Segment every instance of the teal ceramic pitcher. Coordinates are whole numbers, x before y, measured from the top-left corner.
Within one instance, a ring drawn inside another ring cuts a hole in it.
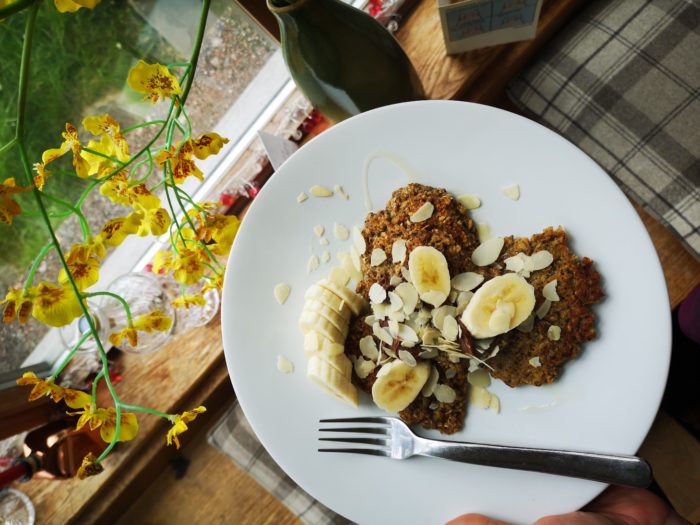
[[[314,106],[329,120],[337,122],[364,111],[386,105],[425,98],[421,83],[409,59],[393,36],[371,16],[338,0],[267,0],[268,7],[279,23],[281,44],[285,61],[296,84]]]

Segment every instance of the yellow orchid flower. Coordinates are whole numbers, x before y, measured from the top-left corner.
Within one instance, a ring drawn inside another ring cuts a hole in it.
[[[9,225],[13,223],[13,218],[21,213],[21,207],[14,199],[14,195],[20,193],[30,191],[30,189],[17,186],[14,178],[7,178],[0,186],[0,221]]]
[[[37,174],[33,178],[34,185],[35,185],[39,191],[43,191],[43,188],[46,180],[51,174],[51,172],[47,170],[44,163],[34,163],[33,167]]]
[[[101,136],[103,140],[106,138],[108,142],[112,144],[114,153],[119,161],[126,162],[130,159],[129,149],[127,141],[121,132],[119,123],[112,117],[108,114],[86,117],[82,123],[84,128],[89,132],[96,136]]]
[[[210,216],[205,228],[208,237],[207,242],[214,241],[210,248],[212,252],[218,255],[227,255],[231,248],[232,244],[240,226],[240,221],[235,215],[224,215],[216,214]]]
[[[159,310],[155,310],[149,313],[144,314],[135,319],[133,325],[135,329],[149,333],[156,331],[167,332],[172,326],[173,319]]]
[[[100,261],[92,256],[84,260],[75,259],[71,262],[66,261],[71,275],[78,289],[82,291],[97,283],[99,276]],[[58,275],[58,282],[62,285],[66,287],[69,283],[67,272],[62,268]]]
[[[167,434],[166,439],[167,444],[170,445],[174,442],[177,449],[181,448],[178,436],[179,435],[188,430],[187,424],[195,419],[197,415],[206,411],[205,406],[200,406],[192,410],[183,412],[184,413],[172,416],[171,421],[173,425]]]
[[[202,182],[204,178],[202,173],[196,165],[192,158],[194,151],[192,140],[189,139],[177,145],[177,147],[171,146],[170,150],[162,150],[155,158],[156,162],[161,166],[167,161],[169,161],[174,181],[177,184],[181,184],[190,176],[194,176]]]
[[[136,209],[150,209],[159,208],[161,203],[160,199],[149,191],[145,184],[141,184],[131,185],[126,173],[118,173],[103,183],[100,188],[100,193],[108,198],[115,203],[124,205],[128,205]]]
[[[156,209],[146,209],[130,214],[131,220],[138,224],[138,228],[136,234],[143,237],[144,236],[153,235],[158,236],[167,232],[171,220],[169,214],[163,207]]]
[[[203,263],[202,255],[199,251],[191,250],[182,250],[182,251],[174,257],[171,265],[173,272],[173,278],[180,283],[186,285],[194,284],[201,279],[204,274],[206,267]]]
[[[97,237],[95,242],[99,242],[108,246],[117,246],[121,244],[128,235],[136,233],[140,224],[136,221],[137,217],[132,214],[126,217],[118,217],[110,220],[105,223]]]
[[[88,164],[88,175],[95,176],[99,179],[108,175],[114,171],[116,166],[112,160],[88,151],[83,150],[80,155]],[[103,135],[99,141],[90,140],[87,145],[87,149],[97,152],[110,157],[116,156],[116,151],[114,145],[110,140],[108,136]]]
[[[74,12],[84,7],[89,9],[93,9],[97,5],[99,4],[101,0],[54,0],[55,8],[61,13]]]
[[[109,335],[108,339],[113,346],[119,347],[125,338],[132,347],[136,347],[138,343],[138,334],[136,330],[133,326],[128,326],[117,332],[113,333]]]
[[[149,64],[140,59],[139,61],[129,72],[127,82],[130,87],[138,92],[147,94],[144,100],[150,100],[154,105],[161,97],[164,99],[173,97],[181,93],[181,89],[177,78],[170,72],[166,66],[159,64]]]
[[[153,260],[153,264],[152,271],[157,274],[165,273],[169,272],[172,268],[173,258],[173,253],[169,251],[160,251],[155,254]]]
[[[83,314],[79,301],[76,297],[72,289],[64,286],[59,286],[46,282],[41,282],[37,287],[33,288],[33,294],[35,298],[33,304],[32,314],[37,320],[55,327],[63,326],[69,323]]]
[[[65,130],[62,134],[64,141],[59,148],[55,148],[44,151],[42,155],[42,163],[46,165],[67,153],[71,149],[73,153],[73,166],[78,176],[86,179],[89,175],[89,164],[81,155],[81,145],[78,136],[77,130],[71,123],[66,123]]]
[[[44,396],[50,396],[55,403],[64,398],[64,389],[58,385],[54,384],[52,380],[46,380],[38,378],[34,372],[25,372],[22,377],[17,379],[16,382],[19,385],[35,385],[30,394],[27,400],[32,401]]]
[[[186,310],[193,306],[202,306],[206,304],[206,300],[200,295],[193,295],[183,294],[171,302],[171,305],[177,308],[184,307]]]
[[[230,141],[226,138],[222,137],[218,134],[214,132],[209,132],[201,135],[193,141],[193,150],[194,154],[198,159],[203,160],[209,156],[218,154],[222,147]]]
[[[3,311],[3,322],[7,324],[11,323],[17,318],[20,324],[24,324],[27,320],[31,312],[32,306],[32,300],[31,296],[25,294],[23,289],[18,287],[19,288],[11,288],[8,292],[4,300],[0,302],[0,304],[5,304]]]
[[[223,287],[224,274],[222,270],[222,273],[214,277],[209,279],[205,284],[202,290],[202,292],[209,290],[217,290],[222,291]]]
[[[117,441],[128,441],[133,439],[138,432],[138,421],[135,414],[126,412],[121,412],[121,418],[120,431]],[[116,411],[112,406],[106,409],[103,409],[106,413],[103,417],[100,429],[100,435],[103,440],[108,443],[112,441],[115,435],[116,429]]]
[[[82,463],[78,470],[76,475],[79,480],[84,480],[85,478],[99,474],[104,471],[104,469],[101,464],[96,462],[96,458],[92,453],[88,453],[83,459]]]
[[[76,409],[83,408],[91,403],[91,396],[83,391],[72,389],[64,389],[64,394],[63,399],[66,404],[71,408]]]

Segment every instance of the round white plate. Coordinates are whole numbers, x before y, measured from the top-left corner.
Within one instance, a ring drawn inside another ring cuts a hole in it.
[[[338,513],[360,524],[438,524],[467,512],[479,512],[516,523],[528,523],[544,515],[576,510],[602,491],[604,484],[562,477],[464,464],[429,458],[400,461],[369,456],[318,453],[318,419],[382,414],[365,395],[358,410],[328,396],[306,378],[303,338],[296,326],[306,287],[328,274],[329,263],[308,275],[306,265],[311,254],[333,253],[350,250],[350,240],[342,242],[333,237],[333,223],[362,225],[366,213],[363,178],[366,161],[381,152],[369,165],[369,186],[375,209],[383,208],[392,191],[407,183],[407,176],[389,157],[406,164],[418,182],[445,188],[455,194],[472,193],[482,197],[483,206],[472,213],[477,222],[488,222],[496,235],[531,235],[548,226],[565,226],[576,254],[592,258],[603,278],[606,299],[595,308],[599,338],[587,344],[581,356],[568,364],[560,380],[551,386],[510,388],[495,380],[491,390],[501,398],[501,414],[470,407],[463,431],[447,439],[501,444],[629,454],[635,453],[649,430],[665,385],[670,353],[670,312],[664,278],[654,248],[638,215],[612,180],[587,156],[563,138],[530,120],[490,107],[460,102],[427,101],[391,106],[368,112],[331,127],[292,156],[265,185],[245,217],[230,255],[223,294],[222,325],[226,360],[233,385],[245,414],[267,451],[304,490]],[[297,204],[297,195],[315,185],[342,185],[350,197],[313,198]],[[273,287],[283,281],[292,287],[288,301],[281,306],[274,300]],[[517,182],[522,192],[518,202],[506,199],[500,188]],[[286,376],[276,369],[278,354],[294,362],[295,372]],[[323,224],[330,246],[320,246],[312,228]]]

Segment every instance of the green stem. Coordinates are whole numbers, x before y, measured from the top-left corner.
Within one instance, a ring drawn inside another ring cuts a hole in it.
[[[82,345],[92,334],[88,331],[86,331],[74,346],[69,353],[49,379],[49,381],[54,381],[60,374],[72,358],[75,353],[79,350]]]
[[[144,412],[164,418],[172,421],[173,416],[157,410],[151,408],[134,405],[130,405],[126,404],[120,402],[120,406],[125,410],[139,412]]]
[[[130,328],[133,324],[133,320],[131,311],[129,306],[127,302],[120,296],[114,293],[106,291],[100,291],[96,292],[82,293],[82,297],[86,298],[98,296],[105,296],[110,297],[120,302],[124,309],[127,316],[128,324]]]
[[[179,117],[181,111],[188,97],[189,93],[195,74],[203,40],[210,4],[210,0],[203,0],[198,29],[189,64],[190,64],[190,71],[180,97],[181,104],[180,104],[176,113],[175,118]]]
[[[92,386],[91,403],[93,407],[96,406],[96,394],[97,388],[99,381],[105,374],[104,369],[102,369],[96,376],[92,382]]]
[[[17,141],[16,137],[14,137],[14,138],[0,148],[0,155],[4,154],[5,152],[10,150],[10,149],[16,145]]]
[[[187,124],[188,134],[190,136],[192,136],[192,124],[188,115],[184,107],[184,102],[181,102],[180,109],[181,107],[181,113],[183,117],[184,117]]]
[[[127,164],[117,159],[105,154],[87,147],[82,147],[81,149],[86,152],[99,157],[104,158],[122,166],[122,169]]]
[[[1,20],[28,7],[33,4],[37,4],[40,3],[36,0],[19,0],[4,7],[0,8],[0,20]]]
[[[26,21],[22,53],[20,67],[20,72],[18,86],[17,116],[15,134],[15,140],[19,142],[23,140],[28,88],[29,67],[31,56],[31,50],[35,27],[36,17],[40,3],[36,0],[33,4]],[[21,8],[27,7],[31,2],[26,1],[21,1],[2,9],[9,11],[20,4],[23,4]],[[30,168],[29,175],[29,183],[33,180]]]
[[[48,242],[41,250],[36,257],[33,262],[24,285],[23,291],[26,293],[28,289],[32,286],[35,274],[41,262],[53,246],[52,242]]]
[[[52,195],[47,193],[40,192],[41,197],[45,198],[60,205],[65,207],[78,217],[83,235],[84,239],[86,240],[90,238],[91,234],[87,220],[79,208],[76,207],[67,202]]]
[[[160,124],[163,125],[167,123],[167,121],[161,120],[152,120],[154,121],[150,121],[133,125],[123,130],[122,131],[123,134],[128,133],[137,129],[149,126],[154,125]]]

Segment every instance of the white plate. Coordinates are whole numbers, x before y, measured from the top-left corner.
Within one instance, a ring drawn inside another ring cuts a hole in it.
[[[327,274],[329,263],[308,275],[305,268],[310,255],[323,252],[312,227],[324,225],[331,252],[348,251],[351,241],[340,242],[332,236],[333,224],[362,224],[365,214],[363,171],[366,160],[382,149],[411,167],[418,182],[446,188],[455,194],[472,193],[481,196],[484,205],[472,213],[477,222],[488,222],[496,235],[531,235],[548,226],[564,225],[577,254],[592,258],[603,278],[606,299],[595,308],[599,338],[589,343],[554,386],[510,388],[496,380],[491,389],[501,398],[501,414],[469,407],[464,430],[450,439],[489,443],[632,454],[636,452],[652,424],[665,385],[670,353],[670,311],[664,279],[655,250],[636,212],[616,185],[592,160],[563,138],[525,118],[485,106],[458,102],[427,101],[390,106],[359,115],[324,132],[291,157],[265,185],[244,220],[232,249],[224,286],[222,316],[223,338],[228,369],[243,410],[267,451],[301,487],[330,508],[359,524],[438,524],[467,512],[481,512],[510,522],[528,523],[544,515],[575,510],[601,492],[603,484],[549,475],[483,467],[427,458],[399,461],[369,456],[317,453],[319,418],[381,414],[366,396],[357,410],[326,395],[306,378],[302,338],[296,326],[306,287]],[[383,207],[392,191],[407,182],[406,175],[384,156],[369,164],[369,186],[375,207]],[[315,184],[342,185],[351,198],[312,198],[299,205],[295,197]],[[274,300],[273,287],[282,281],[291,285],[291,296],[282,307]],[[285,376],[275,368],[278,354],[288,357],[297,369]],[[516,203],[501,194],[502,186],[519,183],[522,195]]]

